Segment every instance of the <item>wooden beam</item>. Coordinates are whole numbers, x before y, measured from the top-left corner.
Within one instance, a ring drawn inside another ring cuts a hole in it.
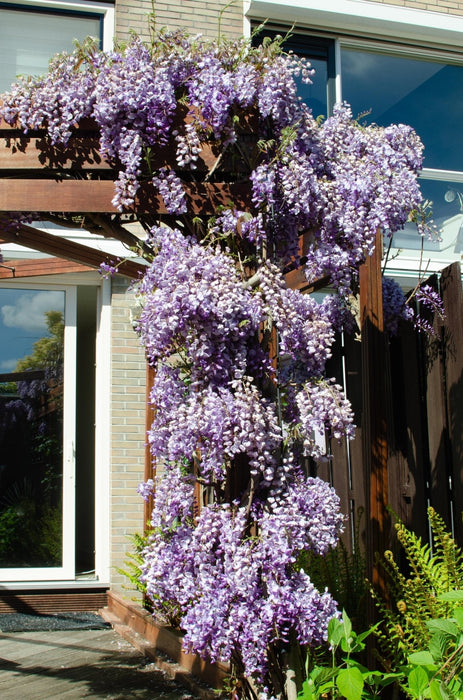
[[[40,369],[38,370],[28,370],[20,372],[0,373],[0,382],[4,383],[7,382],[28,381],[35,380],[40,380],[44,379],[45,375],[45,370]]]
[[[387,508],[389,502],[387,460],[388,456],[387,438],[386,389],[386,341],[384,336],[382,294],[382,278],[381,267],[382,237],[379,231],[376,236],[375,251],[360,268],[360,307],[362,355],[363,401],[362,419],[363,463],[367,485],[367,505],[369,496],[369,511],[367,521],[367,535],[368,577],[387,600],[388,594],[384,573],[375,563],[375,553],[382,555],[390,546],[390,519]]]
[[[1,238],[6,242],[13,242],[28,248],[92,268],[98,269],[102,262],[114,265],[115,257],[103,252],[45,232],[26,225],[20,225],[16,231],[0,231]],[[120,273],[132,278],[138,278],[146,269],[145,265],[128,260],[119,263],[118,269]]]
[[[112,202],[115,194],[115,183],[111,180],[83,180],[65,179],[61,180],[43,179],[11,179],[2,179],[0,186],[0,211],[88,213],[114,213],[118,211]],[[213,215],[219,207],[227,206],[233,203],[239,208],[248,210],[251,206],[251,192],[248,184],[222,183],[186,183],[184,187],[187,201],[188,213],[192,215]],[[126,212],[149,213],[164,215],[168,213],[162,198],[151,183],[142,183],[138,192],[134,206],[127,208]]]
[[[4,264],[0,264],[0,279],[7,279],[40,276],[93,271],[95,268],[72,261],[49,257],[51,258],[7,260]]]
[[[1,134],[0,139],[0,170],[7,171],[32,170],[61,170],[66,169],[91,171],[96,170],[107,171],[111,169],[110,165],[101,155],[99,151],[99,139],[95,137],[72,137],[66,147],[51,146],[48,139],[42,136],[38,137],[7,135]]]

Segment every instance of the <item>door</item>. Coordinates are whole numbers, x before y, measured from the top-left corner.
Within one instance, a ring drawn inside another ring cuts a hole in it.
[[[0,581],[32,581],[73,579],[75,563],[75,405],[76,292],[74,287],[28,285],[9,282],[0,286]]]

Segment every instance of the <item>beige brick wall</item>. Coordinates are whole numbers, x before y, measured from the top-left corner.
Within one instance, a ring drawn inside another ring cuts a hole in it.
[[[146,366],[143,349],[131,325],[131,311],[134,305],[133,296],[127,289],[129,280],[123,277],[115,276],[112,281],[112,339],[111,376],[112,384],[111,407],[111,582],[117,587],[126,582],[123,576],[117,573],[117,568],[122,566],[127,552],[132,547],[127,536],[143,530],[143,501],[136,491],[137,486],[144,477],[146,378]]]
[[[227,5],[226,0],[217,0],[212,2],[205,0],[154,0],[154,6],[157,29],[164,27],[170,30],[185,29],[192,34],[201,33],[204,37],[212,39],[217,37],[220,11]],[[116,0],[116,36],[123,41],[129,37],[131,29],[145,38],[149,37],[147,17],[152,11],[152,0]],[[241,36],[243,32],[243,0],[235,0],[223,13],[221,24],[221,33],[231,38]]]
[[[425,0],[366,0],[369,2],[377,2],[383,4],[395,6],[408,7],[414,9],[418,9],[448,14],[463,15],[463,2],[459,0],[436,0],[433,2],[429,2]]]

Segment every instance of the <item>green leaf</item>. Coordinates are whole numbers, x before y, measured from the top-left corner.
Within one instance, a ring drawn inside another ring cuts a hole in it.
[[[364,682],[362,674],[358,668],[352,667],[351,668],[343,669],[338,673],[337,680],[337,686],[341,694],[347,700],[361,700]]]
[[[310,679],[315,683],[319,685],[326,682],[331,680],[335,674],[335,672],[332,668],[326,667],[317,667],[311,671],[310,675]]]
[[[361,642],[365,639],[376,630],[379,625],[379,623],[378,623],[367,630],[357,635],[357,642]]]
[[[313,689],[313,682],[309,682],[308,680],[305,680],[302,685],[302,689],[298,692],[297,697],[300,700],[315,700],[316,696]]]
[[[436,618],[438,619],[431,619],[426,621],[426,625],[431,632],[436,632],[440,631],[452,636],[452,637],[456,637],[459,633],[459,628],[455,621],[456,620],[448,619]]]
[[[347,614],[345,610],[343,610],[342,617],[343,624],[344,628],[345,636],[346,639],[350,638],[352,634],[352,626],[351,621]]]
[[[415,652],[409,655],[408,659],[409,663],[416,665],[434,665],[434,659],[432,655],[429,651],[421,651],[419,652]]]
[[[413,697],[419,700],[424,697],[424,693],[427,688],[429,684],[428,679],[428,675],[424,669],[420,666],[416,666],[410,673],[408,677],[408,687]]]
[[[332,618],[328,625],[328,641],[333,647],[337,647],[344,636],[344,630],[342,622],[336,618]]]
[[[450,700],[450,696],[447,692],[443,684],[436,679],[432,680],[429,686],[430,692],[430,696],[431,700]]]
[[[463,590],[451,590],[440,594],[437,596],[437,600],[442,601],[447,601],[451,602],[458,601],[463,601]]]
[[[429,645],[429,650],[433,657],[435,661],[441,661],[450,642],[452,638],[451,636],[445,633],[441,632],[436,632],[431,638]]]
[[[462,630],[463,628],[463,609],[462,607],[458,607],[453,610],[453,617],[456,619],[457,623]]]

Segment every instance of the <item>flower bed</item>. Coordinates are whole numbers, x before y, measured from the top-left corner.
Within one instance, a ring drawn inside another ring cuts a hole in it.
[[[131,631],[141,636],[155,653],[158,652],[169,657],[185,671],[217,689],[222,688],[223,682],[229,671],[228,666],[220,663],[211,664],[194,654],[186,653],[182,647],[182,634],[177,630],[161,622],[154,619],[152,615],[139,604],[126,599],[114,591],[108,591],[107,612],[118,620],[120,624],[126,626]]]

